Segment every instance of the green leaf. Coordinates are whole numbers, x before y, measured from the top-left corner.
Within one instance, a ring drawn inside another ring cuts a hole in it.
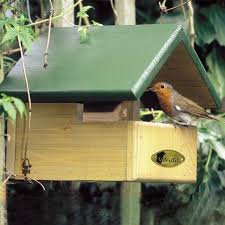
[[[85,18],[89,17],[87,13],[87,12],[89,9],[93,9],[93,7],[91,6],[84,6],[84,8],[83,6],[79,12],[78,12],[76,17],[79,18]]]
[[[89,40],[89,36],[88,29],[87,27],[82,27],[82,26],[78,28],[78,31],[80,35],[80,43],[84,43],[88,41]]]
[[[16,110],[13,104],[9,101],[4,101],[3,100],[2,105],[9,118],[12,119],[13,122],[15,122],[16,118]]]
[[[5,34],[3,37],[2,42],[1,40],[1,44],[2,44],[7,41],[10,41],[11,39],[11,41],[15,39],[18,33],[14,28],[10,28]]]
[[[215,141],[211,141],[212,145],[213,145],[213,149],[215,150],[217,154],[221,159],[225,160],[225,145],[221,142],[217,140],[213,140]]]
[[[19,111],[21,118],[24,116],[26,116],[26,108],[24,102],[17,98],[13,97],[12,98],[13,102],[17,110]]]
[[[23,45],[26,49],[30,49],[30,48],[32,44],[33,38],[30,34],[24,32],[20,32],[18,35]]]
[[[103,24],[97,22],[93,20],[92,19],[93,26],[103,26]]]
[[[214,27],[216,34],[216,38],[220,45],[221,45],[225,46],[225,12],[225,8],[222,7],[218,4],[212,4],[210,7],[206,8],[203,9],[202,12],[209,20]],[[203,23],[202,26],[204,26]]]
[[[217,171],[216,171],[212,169],[209,171],[209,176],[208,185],[209,189],[213,191],[214,190],[216,189],[214,188],[219,188],[221,186],[221,182],[218,174]]]
[[[0,20],[0,30],[2,30],[5,24],[5,21],[4,20]]]
[[[196,40],[197,44],[201,46],[201,45],[208,44],[209,44],[216,39],[216,32],[213,25],[210,21],[205,15],[200,12],[202,11],[196,11],[195,16],[195,23],[196,38],[197,36]]]
[[[10,27],[12,26],[15,28],[17,29],[19,26],[17,22],[17,20],[11,18],[7,18],[6,21],[5,25],[9,26]],[[12,25],[10,26],[9,25]]]
[[[224,49],[220,48],[214,48],[208,55],[206,58],[206,62],[209,68],[209,77],[212,82],[218,91],[220,95],[221,98],[225,96],[225,78],[224,74],[225,68],[225,54]]]

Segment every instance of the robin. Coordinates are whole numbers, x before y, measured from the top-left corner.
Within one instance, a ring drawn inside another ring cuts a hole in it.
[[[206,110],[194,102],[178,93],[171,85],[165,82],[158,82],[153,85],[153,87],[146,89],[152,91],[156,93],[162,111],[170,117],[176,122],[185,125],[189,125],[195,120],[199,118],[211,119],[219,121],[225,123],[225,121],[221,118],[219,118],[212,114],[207,112]]]

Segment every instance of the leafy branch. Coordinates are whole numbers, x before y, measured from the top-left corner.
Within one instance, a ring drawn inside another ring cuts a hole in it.
[[[87,41],[89,39],[88,26],[82,26],[82,20],[86,21],[89,17],[88,13],[87,15],[88,10],[93,9],[93,7],[91,6],[84,6],[80,5],[80,10],[77,14],[76,17],[79,18],[78,27],[78,31],[80,35],[80,42],[83,43]]]
[[[168,8],[167,8],[166,4],[167,0],[163,0],[162,4],[160,1],[159,4],[159,5],[161,12],[166,13],[169,11],[171,11],[179,8],[184,6],[185,5],[189,2],[193,1],[192,0],[188,0],[174,7]]]
[[[0,30],[4,30],[5,32],[2,39],[1,44],[0,42],[1,45],[6,42],[11,42],[15,41],[18,36],[23,46],[27,49],[29,49],[32,43],[32,42],[36,37],[34,32],[31,28],[26,26],[25,24],[27,21],[27,20],[22,14],[20,17],[13,19],[10,18],[6,18],[2,20],[0,20]]]
[[[77,13],[76,17],[79,18],[78,25],[77,25],[69,20],[69,19],[64,16],[63,19],[68,23],[74,27],[75,27],[79,28],[76,30],[79,32],[80,36],[80,42],[83,43],[89,40],[89,35],[88,28],[92,26],[103,26],[103,25],[93,20],[92,21],[91,25],[88,19],[89,17],[89,15],[87,13],[90,9],[94,9],[93,8],[92,6],[83,6],[81,3],[80,7],[82,7],[78,13]],[[86,24],[87,25],[82,25],[82,21],[83,19]],[[88,24],[87,22],[88,20]]]
[[[0,103],[1,113],[4,113],[6,117],[7,117],[14,122],[16,121],[16,120],[17,110],[22,118],[27,116],[25,104],[18,98],[5,95],[6,94],[1,94]]]

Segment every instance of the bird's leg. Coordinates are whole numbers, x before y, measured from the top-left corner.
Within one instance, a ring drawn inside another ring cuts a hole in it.
[[[177,124],[183,126],[188,127],[188,125],[189,125],[187,121],[179,119],[172,118],[175,129],[176,128],[175,124]]]
[[[179,124],[179,121],[172,118],[168,116],[168,120],[166,121],[162,121],[162,123],[170,124],[174,126],[174,128],[175,128],[179,127],[176,125]],[[176,121],[176,122],[175,123],[175,121]]]
[[[178,124],[187,128],[188,128],[189,124],[187,121],[185,121],[177,120],[177,124]]]

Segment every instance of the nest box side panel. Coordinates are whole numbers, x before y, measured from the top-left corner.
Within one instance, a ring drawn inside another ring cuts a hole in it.
[[[54,103],[51,104],[33,103],[31,130],[27,155],[32,165],[30,177],[39,180],[100,180],[104,181],[119,180],[126,180],[127,168],[127,144],[128,122],[116,123],[81,123],[75,121],[75,104],[71,103],[58,104]],[[18,179],[22,179],[21,166],[23,134],[23,121],[19,119],[17,121],[16,134],[14,171]]]
[[[165,124],[158,124],[143,122],[139,122],[137,134],[138,136],[138,146],[136,166],[136,180],[150,180],[154,182],[181,182],[179,183],[196,182],[197,164],[197,133],[196,128],[192,127],[174,127],[173,125]],[[172,167],[168,167],[171,165],[167,164],[167,160],[170,160],[176,162],[179,156],[183,156],[182,163]],[[176,150],[176,155],[172,157],[168,156],[167,150],[172,151],[172,155]],[[151,159],[157,154],[156,161]]]

